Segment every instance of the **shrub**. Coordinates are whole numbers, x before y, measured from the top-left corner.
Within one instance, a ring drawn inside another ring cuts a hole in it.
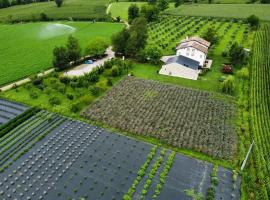
[[[103,66],[104,66],[105,69],[111,69],[113,65],[113,61],[106,61]]]
[[[67,94],[67,98],[70,100],[73,100],[74,98],[73,94]]]
[[[35,77],[32,81],[33,86],[34,85],[38,85],[42,84],[43,80],[43,79],[39,77]]]
[[[94,96],[98,96],[102,89],[100,87],[96,86],[90,86],[89,89],[92,95]]]
[[[116,77],[120,75],[121,74],[119,69],[120,68],[114,65],[112,68],[111,76]]]
[[[233,94],[235,90],[235,81],[234,77],[230,75],[230,76],[227,77],[222,84],[222,91],[225,93],[229,94]]]
[[[43,21],[48,21],[49,20],[48,16],[44,13],[40,13],[40,20]]]
[[[57,97],[52,97],[49,99],[49,103],[54,106],[55,105],[60,105],[61,103],[60,99]]]
[[[230,65],[224,65],[222,69],[222,72],[225,74],[232,74],[233,73],[232,68]]]
[[[113,86],[113,83],[111,78],[108,78],[107,81],[107,86]]]
[[[70,79],[66,76],[62,76],[61,78],[60,76],[60,82],[64,84],[66,84],[70,83]]]
[[[249,77],[249,69],[246,67],[243,68],[237,72],[237,76],[240,78],[244,79],[248,79]]]
[[[85,75],[86,76],[82,78],[84,79],[85,77],[86,80],[92,83],[94,83],[98,82],[99,78],[99,76],[98,71],[95,70],[91,72]]]
[[[80,111],[81,107],[80,103],[74,103],[76,104],[72,104],[71,109],[70,107],[71,112],[76,113]]]
[[[38,96],[37,92],[33,91],[29,91],[31,92],[29,94],[30,98],[35,99],[39,98],[38,97]]]
[[[92,101],[92,100],[91,96],[85,95],[80,97],[79,101],[85,105],[89,105]]]

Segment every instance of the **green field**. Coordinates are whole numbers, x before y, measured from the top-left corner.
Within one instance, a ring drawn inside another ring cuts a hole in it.
[[[106,10],[108,1],[106,0],[65,0],[61,8],[57,8],[55,2],[51,1],[40,3],[35,3],[24,5],[13,6],[5,9],[0,9],[0,21],[4,21],[13,20],[17,21],[24,20],[31,20],[29,21],[39,20],[40,16],[40,13],[45,13],[49,18],[54,19],[63,19],[67,20],[71,17],[74,19],[90,19],[105,20],[109,18],[106,14]]]
[[[82,48],[85,48],[88,42],[95,39],[97,37],[102,37],[110,41],[110,36],[120,30],[123,26],[122,24],[110,23],[73,22],[59,23],[56,22],[52,23],[33,23],[10,25],[0,25],[0,71],[5,73],[0,73],[0,85],[10,82],[52,67],[52,51],[55,46],[65,44],[67,39],[68,35],[72,34],[77,38],[78,38]]]
[[[270,21],[270,5],[256,4],[213,4],[209,5],[205,4],[193,4],[189,5],[184,5],[180,6],[177,8],[172,8],[166,11],[167,14],[178,15],[200,16],[206,16],[223,17],[244,18],[248,17],[250,15],[254,14],[258,16],[261,20],[265,20]]]
[[[140,7],[144,4],[146,3],[142,2],[119,2],[117,3],[112,3],[111,7],[109,11],[110,12],[112,17],[114,17],[114,18],[119,16],[122,20],[127,20],[128,18],[128,9],[131,4],[136,4]]]

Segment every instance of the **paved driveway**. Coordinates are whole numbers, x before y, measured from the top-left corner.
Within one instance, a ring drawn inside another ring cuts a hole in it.
[[[87,73],[89,73],[95,68],[103,65],[106,61],[110,60],[115,57],[115,53],[116,52],[112,51],[112,47],[111,46],[107,48],[105,54],[106,52],[106,57],[103,58],[94,62],[93,64],[83,64],[76,67],[64,73],[64,76],[73,77],[78,76],[82,76]]]

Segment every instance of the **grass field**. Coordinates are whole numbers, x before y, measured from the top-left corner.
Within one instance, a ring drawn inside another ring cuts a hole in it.
[[[40,3],[34,3],[25,5],[13,6],[9,8],[0,9],[0,21],[6,21],[11,19],[16,21],[25,20],[36,20],[40,18],[40,13],[45,13],[49,18],[56,19],[64,19],[66,20],[71,17],[75,19],[93,19],[104,20],[108,18],[106,14],[106,9],[108,1],[106,0],[65,0],[61,8],[57,8],[55,2],[51,1]]]
[[[85,48],[88,42],[98,37],[102,37],[110,41],[111,35],[120,30],[124,26],[120,24],[106,23],[76,22],[68,22],[66,23],[34,23],[10,25],[0,25],[0,45],[0,71],[5,72],[0,74],[0,85],[2,85],[10,82],[52,67],[52,50],[57,45],[65,45],[68,35],[72,34],[79,39],[82,48]]]
[[[144,4],[146,3],[144,2],[119,2],[117,3],[112,3],[110,10],[111,16],[114,17],[118,17],[118,16],[123,20],[127,20],[128,18],[128,9],[131,4],[136,4],[140,7]]]
[[[193,4],[189,5],[184,5],[180,6],[177,8],[172,8],[164,12],[169,14],[176,15],[180,15],[201,16],[207,16],[222,17],[245,18],[253,14],[257,15],[261,20],[265,20],[270,21],[270,5],[256,4],[213,4],[209,5],[205,4]]]

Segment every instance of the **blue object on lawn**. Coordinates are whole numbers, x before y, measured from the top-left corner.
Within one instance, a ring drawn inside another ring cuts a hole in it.
[[[93,64],[93,61],[91,60],[87,60],[86,59],[85,64]]]

